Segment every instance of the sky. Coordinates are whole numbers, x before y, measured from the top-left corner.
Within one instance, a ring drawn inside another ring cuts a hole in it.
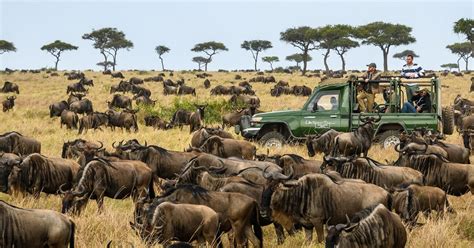
[[[378,1],[253,1],[246,0],[238,1],[112,1],[108,0],[84,1],[44,1],[0,0],[0,38],[14,43],[18,52],[0,54],[0,68],[31,69],[54,66],[54,58],[46,52],[39,50],[41,46],[59,39],[80,47],[77,51],[63,52],[58,69],[101,69],[96,63],[103,60],[98,50],[94,49],[91,41],[82,39],[82,35],[96,29],[107,27],[114,27],[124,32],[127,38],[135,44],[133,49],[119,51],[117,58],[117,70],[135,69],[148,70],[161,68],[160,62],[154,48],[158,45],[166,45],[172,50],[164,56],[165,68],[174,70],[194,69],[198,66],[191,61],[192,57],[201,55],[190,50],[197,43],[208,41],[216,41],[224,43],[229,50],[215,55],[208,69],[212,70],[225,69],[253,69],[253,59],[250,53],[239,46],[245,40],[263,39],[272,41],[273,47],[260,56],[278,56],[281,61],[273,66],[289,66],[294,64],[284,59],[287,55],[299,52],[298,49],[280,40],[280,32],[292,27],[305,26],[317,27],[332,24],[348,24],[356,26],[378,21],[403,24],[413,28],[413,34],[417,42],[406,46],[392,47],[390,52],[389,69],[400,69],[404,62],[390,57],[395,53],[409,48],[421,56],[414,61],[427,69],[440,69],[441,64],[455,62],[458,58],[447,49],[445,45],[464,41],[464,37],[453,32],[453,23],[460,18],[474,18],[474,1],[424,1],[420,0]],[[383,57],[380,48],[365,45],[348,51],[346,59],[348,69],[364,69],[368,63],[375,62],[379,68],[383,66]],[[324,69],[322,50],[311,51],[312,60],[308,65],[309,69]],[[334,51],[329,58],[330,69],[339,70],[342,62]],[[259,61],[259,69],[269,69],[269,65]]]

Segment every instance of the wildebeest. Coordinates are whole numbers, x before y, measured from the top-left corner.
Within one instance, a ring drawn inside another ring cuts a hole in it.
[[[74,247],[75,237],[75,224],[70,218],[55,211],[43,209],[24,209],[11,205],[0,199],[0,230],[2,230],[2,235],[0,239],[1,246],[6,248],[15,247],[52,247],[61,248]]]
[[[144,96],[137,96],[139,97],[134,97],[134,99],[136,103],[136,105],[144,105],[155,106],[155,104],[157,100],[153,100],[148,97]]]
[[[293,89],[289,87],[285,86],[275,86],[274,88],[270,89],[270,95],[273,96],[277,97],[282,95],[283,94],[288,95],[293,93]]]
[[[61,115],[60,124],[61,129],[63,125],[64,124],[65,124],[67,129],[78,129],[78,125],[79,121],[78,115],[74,112],[66,109],[62,111]]]
[[[41,143],[33,138],[27,137],[17,132],[13,131],[12,132],[8,132],[0,135],[0,151],[17,154],[17,155],[24,156],[34,153],[41,153]]]
[[[222,126],[224,127],[229,126],[231,127],[236,125],[239,124],[242,116],[246,115],[253,116],[251,115],[255,114],[255,108],[251,108],[246,108],[238,110],[237,111],[232,113],[228,113],[222,116]]]
[[[218,192],[208,191],[196,185],[188,185],[186,184],[168,189],[163,195],[153,201],[152,205],[158,205],[163,202],[181,203],[203,205],[210,207],[219,215],[220,231],[224,232],[233,231],[234,238],[238,247],[242,247],[247,239],[256,247],[263,247],[263,242],[262,231],[258,221],[258,205],[256,201],[249,197],[240,193]]]
[[[83,99],[71,103],[69,107],[69,110],[76,113],[81,114],[88,114],[93,113],[93,105],[91,101],[89,99],[83,98]]]
[[[206,89],[207,89],[211,87],[211,83],[209,79],[205,79],[203,84]]]
[[[402,154],[394,165],[411,167],[423,173],[424,177],[424,184],[430,186],[435,186],[440,188],[447,192],[448,194],[457,196],[462,195],[470,191],[474,194],[474,167],[469,164],[452,163],[440,156],[435,154],[418,154],[415,153],[411,154]]]
[[[37,198],[41,192],[48,194],[58,194],[60,187],[67,189],[72,188],[72,183],[79,169],[79,164],[72,160],[60,158],[49,158],[37,153],[33,153],[23,159],[19,167],[19,188],[21,192],[27,192],[34,195]]]
[[[163,76],[154,76],[152,77],[148,77],[144,79],[144,82],[159,82],[163,81]]]
[[[84,85],[90,86],[94,86],[93,81],[92,79],[88,79],[85,77],[84,77],[80,79],[79,83],[80,83]]]
[[[17,84],[7,81],[3,83],[4,84],[2,88],[0,88],[0,92],[7,93],[13,92],[14,93],[19,94],[19,88]]]
[[[185,204],[174,204],[170,202],[166,202],[156,205],[139,201],[135,205],[134,223],[130,223],[133,229],[137,231],[140,237],[149,244],[159,243],[166,247],[173,241],[192,241],[197,240],[201,245],[206,242],[213,247],[217,247],[220,240],[219,233],[219,217],[217,213],[209,207],[201,205]]]
[[[178,109],[173,115],[171,120],[170,122],[173,126],[177,126],[181,128],[179,129],[182,129],[183,125],[189,125],[190,123],[190,117],[192,112],[188,111],[184,109]]]
[[[134,85],[132,85],[131,90],[132,92],[135,96],[136,97],[142,96],[147,97],[149,98],[151,95],[151,91],[148,89],[140,86]]]
[[[138,128],[136,112],[138,112],[134,110],[130,110],[126,109],[120,112],[109,109],[104,113],[107,115],[108,119],[108,126],[110,126],[114,131],[115,127],[125,128],[127,132],[131,132],[132,127],[136,133],[140,129]]]
[[[418,184],[410,184],[408,185],[402,185],[396,188],[393,193],[393,207],[396,213],[406,222],[411,225],[415,225],[417,221],[417,217],[420,211],[427,217],[432,211],[437,211],[439,215],[445,212],[454,212],[453,208],[450,205],[445,191],[437,187],[425,186]]]
[[[0,152],[0,192],[5,193],[11,192],[9,185],[9,177],[14,167],[18,167],[18,166],[21,162],[21,158],[17,155],[12,153],[8,153]]]
[[[59,116],[61,116],[62,111],[66,109],[69,109],[69,104],[65,101],[62,101],[54,103],[49,106],[50,113],[50,117]]]
[[[67,104],[70,105],[71,103],[81,100],[84,96],[85,98],[85,94],[77,93],[76,94],[72,93],[71,93],[68,98],[67,100]]]
[[[81,134],[85,129],[86,133],[88,129],[95,129],[93,130],[100,129],[101,131],[101,126],[105,126],[108,125],[108,116],[104,113],[96,112],[92,113],[84,116],[79,119],[79,129],[78,134]]]
[[[264,171],[264,177],[270,180],[262,196],[262,205],[264,212],[268,215],[272,216],[273,220],[283,225],[287,230],[291,230],[295,223],[301,224],[306,227],[315,227],[318,238],[318,242],[322,242],[324,237],[323,232],[323,224],[332,225],[343,223],[346,219],[346,216],[352,217],[358,212],[368,207],[378,204],[382,204],[390,208],[391,195],[388,192],[376,185],[357,182],[347,181],[339,182],[334,180],[327,175],[314,173],[302,177],[296,181],[284,181],[290,179],[292,175],[286,176],[278,172],[269,173]],[[307,243],[312,240],[312,231],[307,229],[306,236]]]
[[[144,80],[136,77],[133,77],[129,79],[129,82],[132,84],[143,84]]]
[[[110,108],[114,108],[114,107],[118,108],[131,109],[132,107],[132,100],[127,96],[122,95],[118,94],[115,94],[113,97],[112,101],[107,101],[108,107]]]
[[[230,88],[227,87],[222,85],[218,85],[216,86],[210,91],[211,95],[226,95],[230,94],[231,91]]]
[[[346,225],[341,223],[328,227],[328,235],[326,239],[326,248],[343,247],[366,247],[389,248],[404,248],[407,241],[407,233],[403,224],[399,216],[393,213],[383,205],[379,203],[379,205],[369,207],[355,214],[352,220],[347,219]]]
[[[316,153],[323,153],[324,155],[328,155],[334,150],[335,137],[342,133],[332,129],[331,129],[321,134],[319,134],[312,136],[308,136],[306,141],[306,145],[308,152],[308,156],[312,157],[316,155]]]
[[[195,88],[189,86],[183,85],[181,85],[178,89],[178,90],[177,94],[180,95],[185,95],[190,94],[194,96],[196,96],[196,92]]]
[[[400,185],[400,184],[423,183],[423,174],[416,170],[408,167],[390,166],[384,165],[367,157],[362,158],[338,157],[324,156],[324,163],[323,167],[337,171],[342,177],[346,178],[361,179],[368,183],[371,183],[387,189],[393,187]]]
[[[98,205],[99,211],[102,211],[104,197],[116,199],[124,199],[131,196],[135,201],[140,197],[149,197],[154,198],[153,179],[151,170],[144,162],[133,160],[110,161],[100,158],[95,158],[82,167],[74,180],[76,183],[72,190],[66,191],[61,190],[64,195],[62,202],[62,213],[66,213],[70,210],[79,215],[89,199],[95,199]]]
[[[117,92],[122,92],[124,95],[126,91],[127,92],[132,90],[132,86],[133,86],[130,82],[126,81],[120,81],[118,85],[115,85],[111,86],[110,91],[111,94]]]
[[[211,136],[202,144],[200,148],[205,152],[224,158],[234,157],[246,159],[253,160],[256,154],[256,146],[250,142],[242,140],[231,139],[227,139],[216,136]]]
[[[171,126],[168,122],[163,120],[160,117],[156,116],[150,115],[144,117],[145,125],[146,126],[151,126],[155,129],[159,129],[164,130],[171,128]]]
[[[294,154],[285,154],[281,156],[276,156],[276,164],[282,168],[283,174],[288,175],[292,175],[292,178],[297,179],[305,175],[313,173],[322,173],[321,166],[323,163],[323,161],[313,160],[308,160],[298,155]]]
[[[292,93],[297,96],[307,96],[311,95],[312,91],[311,88],[308,87],[304,85],[302,86],[293,86],[292,89]]]
[[[334,151],[333,151],[332,155],[338,155],[340,154],[345,156],[358,155],[363,153],[364,157],[368,155],[368,151],[372,144],[372,141],[374,137],[375,128],[374,123],[375,123],[381,120],[380,113],[377,118],[371,117],[362,117],[362,115],[359,115],[359,119],[362,124],[353,132],[339,134],[335,139]]]
[[[121,72],[114,72],[110,74],[112,78],[123,78],[121,79],[125,78]]]
[[[67,80],[79,80],[85,77],[85,74],[82,72],[72,72],[67,74]]]
[[[205,116],[205,108],[207,107],[207,103],[206,105],[200,105],[194,104],[195,108],[196,106],[196,111],[192,112],[189,116],[190,133],[191,133],[201,128],[203,120],[204,120]]]
[[[173,94],[177,95],[178,93],[178,87],[174,86],[170,86],[165,84],[164,82],[163,84],[163,94],[165,95],[169,95]]]
[[[76,140],[64,142],[63,144],[61,156],[62,158],[75,159],[79,158],[81,154],[81,147],[85,146],[89,147],[93,147],[97,149],[99,149],[102,147],[99,147],[95,144],[86,140],[82,139],[74,139]]]
[[[13,109],[13,108],[15,104],[14,102],[16,98],[16,96],[11,96],[7,97],[2,103],[3,107],[3,112],[6,112],[12,109]]]
[[[248,106],[248,107],[252,106],[256,108],[259,108],[260,106],[260,99],[256,96],[242,95],[236,96],[238,95],[233,95],[229,100],[231,103],[236,104],[244,104]]]
[[[232,135],[221,128],[216,128],[202,127],[194,133],[191,139],[191,147],[201,147],[202,144],[210,137],[214,135],[216,135],[223,138],[233,139],[234,138]]]
[[[76,83],[72,84],[71,84],[67,86],[67,90],[66,92],[67,94],[75,92],[79,92],[81,93],[88,92],[88,91],[81,82]]]

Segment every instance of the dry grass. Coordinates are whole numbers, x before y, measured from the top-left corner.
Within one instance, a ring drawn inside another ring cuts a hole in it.
[[[27,74],[15,73],[10,75],[0,75],[0,83],[8,80],[19,84],[21,93],[16,101],[15,109],[11,112],[0,114],[0,133],[15,130],[39,140],[42,144],[42,154],[59,158],[63,141],[78,138],[77,132],[59,128],[59,119],[49,119],[48,104],[68,98],[65,93],[66,85],[72,83],[62,76],[46,78],[47,74]],[[113,200],[107,199],[105,203],[105,211],[98,215],[95,202],[90,202],[85,212],[79,217],[72,217],[77,225],[77,247],[104,247],[109,240],[129,242],[136,247],[146,247],[130,228],[128,223],[132,219],[133,203],[129,200]],[[426,225],[409,232],[409,247],[474,247],[474,214],[473,197],[470,193],[460,197],[449,197],[457,213],[438,220],[432,219],[423,219]],[[109,150],[113,141],[135,138],[162,146],[174,150],[181,150],[189,145],[190,137],[187,127],[181,131],[175,129],[167,131],[155,131],[151,128],[144,126],[141,120],[139,133],[115,132],[108,130],[95,132],[91,131],[81,137],[90,140],[101,140]],[[269,96],[269,89],[273,86],[256,83],[254,89],[261,100],[262,111],[300,108],[307,98],[290,96],[276,98]],[[109,87],[120,81],[94,72],[86,72],[87,77],[94,79],[95,87],[91,88],[88,98],[93,100],[95,110],[102,111],[106,110],[106,99],[110,99]],[[61,210],[61,199],[56,196],[42,196],[38,201],[31,198],[16,198],[0,193],[0,199],[5,200],[21,207]],[[448,88],[443,88],[443,105],[450,104],[457,94],[472,98],[468,93],[470,82],[468,75],[462,78],[450,76],[441,79]],[[198,97],[186,96],[181,98],[202,102],[217,98],[227,99],[229,97],[212,97],[202,84],[204,80],[196,78],[194,74],[189,73],[175,73],[172,79],[185,78],[188,84],[197,88]],[[312,88],[319,83],[319,79],[285,74],[275,74],[276,79],[288,81],[291,85],[304,84]],[[145,87],[152,89],[152,98],[157,99],[160,105],[170,105],[176,96],[163,96],[161,83],[145,83]],[[213,87],[218,84],[237,83],[241,80],[234,80],[235,73],[210,73],[214,76],[209,78]],[[379,161],[394,160],[397,155],[392,151],[387,151],[376,146],[370,150],[370,156]],[[300,233],[287,239],[283,247],[304,247],[304,233]],[[273,153],[294,153],[307,157],[306,150],[302,145],[269,151]],[[265,246],[276,247],[274,231],[272,227],[264,227]],[[123,72],[127,78],[134,76],[140,77],[155,76],[158,72],[147,72],[140,74],[136,72]],[[449,142],[461,144],[461,138],[456,134],[447,138]],[[248,80],[255,75],[251,73],[238,73]],[[259,148],[259,152],[265,153],[267,149]],[[314,243],[311,247],[324,247]],[[7,94],[0,94],[2,100]]]

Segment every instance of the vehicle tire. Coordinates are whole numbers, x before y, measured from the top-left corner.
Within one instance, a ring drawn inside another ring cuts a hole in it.
[[[443,134],[448,135],[449,135],[453,134],[454,130],[454,108],[451,106],[446,106],[442,108],[442,120],[443,130]]]
[[[259,142],[262,146],[267,147],[275,147],[279,148],[284,146],[286,143],[286,138],[280,133],[276,131],[272,131],[265,134],[260,138]]]
[[[378,142],[384,149],[388,149],[392,146],[394,146],[399,143],[400,143],[400,131],[398,130],[388,130],[381,133],[376,136],[376,142]]]

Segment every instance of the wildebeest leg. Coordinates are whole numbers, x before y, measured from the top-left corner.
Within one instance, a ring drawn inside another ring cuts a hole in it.
[[[273,223],[275,231],[277,238],[277,244],[279,245],[283,244],[285,240],[285,236],[283,227],[279,224],[277,223]]]
[[[245,234],[246,236],[250,241],[253,245],[255,247],[260,247],[260,243],[259,240],[254,233],[251,226],[250,225],[246,225],[248,226],[245,229]]]
[[[304,227],[305,237],[305,243],[308,244],[312,242],[313,236],[312,238],[313,228],[310,228]]]
[[[312,222],[314,227],[316,230],[318,241],[318,243],[320,243],[324,241],[324,237],[323,222],[318,218],[310,221]]]

